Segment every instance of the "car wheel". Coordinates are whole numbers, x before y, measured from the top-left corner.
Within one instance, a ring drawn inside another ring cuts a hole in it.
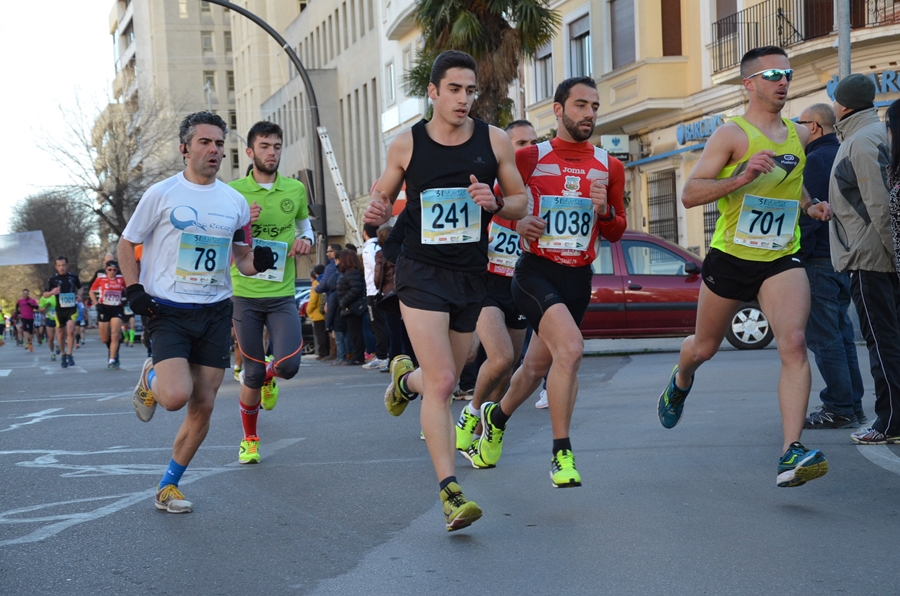
[[[732,319],[726,334],[726,338],[731,345],[738,349],[761,349],[767,346],[773,340],[774,335],[767,319],[760,309],[757,302],[743,303]]]

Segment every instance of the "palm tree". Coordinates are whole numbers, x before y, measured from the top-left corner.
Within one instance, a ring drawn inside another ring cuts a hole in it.
[[[520,58],[533,56],[537,50],[552,39],[560,24],[560,18],[557,12],[548,8],[548,0],[417,0],[417,21],[424,38],[424,49],[418,52],[415,63],[403,80],[407,95],[422,97],[426,96],[432,62],[441,51],[452,49],[466,51],[474,57],[478,65],[478,95],[472,110],[472,115],[492,124],[503,126],[511,120],[513,102],[508,96],[509,85],[517,78]]]

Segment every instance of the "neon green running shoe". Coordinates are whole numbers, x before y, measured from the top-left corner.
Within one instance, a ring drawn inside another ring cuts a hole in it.
[[[390,370],[392,380],[386,390],[384,399],[386,408],[389,413],[394,416],[399,416],[402,414],[409,402],[417,398],[418,394],[408,392],[403,390],[400,380],[408,373],[416,369],[408,355],[398,355],[391,361]]]
[[[551,464],[551,481],[554,488],[581,487],[581,477],[574,464],[574,456],[571,450],[564,449],[554,454]]]
[[[445,488],[441,490],[440,496],[446,521],[446,527],[447,531],[454,531],[467,527],[477,520],[482,517],[483,513],[479,506],[473,502],[467,501],[463,494],[459,485],[455,482],[451,482]]]
[[[463,407],[456,425],[456,449],[464,453],[472,446],[474,431],[478,424],[480,418],[469,411],[469,405]]]
[[[489,467],[494,467],[502,455],[502,441],[505,430],[493,424],[490,415],[493,409],[499,407],[499,404],[492,402],[485,402],[481,407],[482,435],[478,441],[477,446],[477,451],[480,455],[482,461]]]
[[[462,452],[462,455],[471,463],[473,468],[478,469],[485,469],[494,468],[496,465],[485,463],[478,450],[478,442],[473,442],[467,451]]]
[[[279,390],[274,377],[262,385],[261,392],[261,405],[264,410],[271,410],[277,405]]]
[[[243,439],[240,444],[239,459],[239,464],[255,464],[260,462],[259,445],[260,441],[257,436],[251,436]]]

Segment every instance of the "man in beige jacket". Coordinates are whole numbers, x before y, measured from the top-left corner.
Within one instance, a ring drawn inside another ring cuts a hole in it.
[[[887,168],[890,154],[886,130],[874,107],[875,83],[862,74],[853,74],[841,80],[834,92],[834,111],[838,120],[835,129],[842,144],[835,159],[829,189],[829,197],[833,212],[830,228],[830,249],[835,271],[850,271],[851,290],[869,352],[871,370],[875,383],[876,396],[875,413],[877,418],[871,427],[861,428],[850,436],[858,444],[900,443],[900,313],[900,281],[895,270],[888,200]]]

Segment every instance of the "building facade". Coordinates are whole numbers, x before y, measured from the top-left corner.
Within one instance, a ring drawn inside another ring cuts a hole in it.
[[[230,11],[211,3],[192,0],[116,0],[113,4],[109,19],[116,76],[113,83],[113,95],[118,101],[139,109],[152,96],[173,118],[172,152],[178,154],[177,128],[181,118],[190,113],[207,110],[217,113],[232,126],[236,125],[235,100],[235,77],[232,64],[233,48]],[[239,150],[241,146],[236,136],[230,135],[226,140],[226,156],[219,173],[220,178],[228,182],[240,176]]]
[[[794,119],[812,103],[831,103],[830,92],[837,80],[836,22],[833,3],[816,0],[765,0],[759,3],[730,0],[566,0],[550,2],[563,18],[562,32],[525,65],[526,113],[542,135],[557,125],[552,113],[552,95],[556,85],[568,76],[589,75],[597,81],[601,104],[594,139],[612,153],[622,153],[626,162],[629,227],[659,235],[704,256],[718,216],[715,203],[687,211],[681,203],[681,192],[710,134],[730,118],[743,113],[747,101],[738,69],[741,56],[753,46],[776,45],[786,48],[795,72],[784,116]],[[852,0],[852,71],[874,76],[879,92],[877,102],[883,106],[900,96],[897,63],[900,34],[900,5],[872,0]]]

